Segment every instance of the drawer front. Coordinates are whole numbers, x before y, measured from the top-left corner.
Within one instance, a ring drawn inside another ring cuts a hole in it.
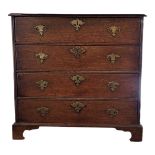
[[[56,17],[16,17],[15,20],[15,31],[16,35],[15,39],[17,43],[53,43],[72,43],[77,44],[81,43],[82,44],[91,43],[120,44],[128,44],[126,43],[133,44],[138,44],[140,41],[140,19],[138,18],[88,18]]]
[[[129,97],[137,97],[138,93],[139,84],[138,79],[139,79],[138,74],[102,74],[92,73],[94,74],[86,73],[68,73],[59,72],[55,73],[18,73],[17,79],[18,81],[18,96],[20,97],[43,96],[64,97],[103,97],[108,98]]]
[[[115,71],[138,71],[139,67],[139,47],[137,46],[57,46],[29,45],[18,45],[20,46],[16,46],[17,58],[17,70],[36,71],[34,70],[41,71],[66,70],[88,70]]]
[[[19,101],[18,99],[17,110],[17,114],[18,122],[39,123],[54,123],[73,124],[71,123],[78,125],[82,124],[87,125],[93,125],[98,124],[96,125],[109,124],[136,124],[137,122],[137,103],[134,101],[120,101],[122,100],[114,101],[90,101],[84,100],[86,101],[77,100],[79,101],[71,100],[65,101],[41,99],[20,99]]]

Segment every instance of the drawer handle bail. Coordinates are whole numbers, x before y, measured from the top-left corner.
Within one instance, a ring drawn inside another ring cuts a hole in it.
[[[117,58],[120,58],[120,55],[112,53],[108,55],[107,56],[107,60],[111,61],[109,62],[113,64],[116,62]]]
[[[44,61],[48,58],[48,55],[42,52],[35,54],[36,58],[38,59],[41,64],[45,62]]]
[[[44,90],[47,86],[48,88],[48,82],[43,80],[38,81],[36,82],[37,86],[41,89],[39,90]]]
[[[75,103],[74,101],[71,105],[71,106],[74,110],[74,111],[78,113],[85,107],[87,106],[82,103],[77,101]]]
[[[34,25],[34,29],[39,33],[40,37],[43,37],[44,33],[47,28],[45,25],[36,25],[35,27]]]
[[[78,86],[82,83],[81,82],[85,80],[85,78],[83,76],[79,75],[75,75],[71,77],[71,80],[74,81],[75,85]]]
[[[45,107],[40,107],[36,109],[37,111],[40,115],[40,116],[44,117],[45,116],[49,113],[49,108]]]
[[[107,32],[111,32],[109,33],[114,37],[116,37],[120,31],[120,28],[114,25],[115,26],[110,26],[107,30],[109,31]]]
[[[118,110],[114,108],[109,108],[111,109],[107,109],[106,112],[110,117],[116,117],[114,116],[118,115],[119,111]]]
[[[73,54],[75,58],[79,59],[81,56],[81,55],[85,53],[87,51],[85,49],[79,46],[76,46],[70,49],[70,53],[72,53]]]
[[[108,86],[109,88],[112,92],[116,91],[120,84],[118,82],[112,81],[110,82],[108,82]]]
[[[73,20],[70,22],[73,27],[74,27],[76,31],[79,31],[81,26],[85,24],[85,22],[83,22],[83,21],[79,19],[74,19],[76,20]]]

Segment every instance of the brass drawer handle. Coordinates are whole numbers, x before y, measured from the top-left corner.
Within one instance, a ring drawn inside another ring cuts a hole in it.
[[[76,31],[79,31],[81,26],[85,24],[85,22],[83,22],[83,21],[79,19],[74,19],[76,20],[73,20],[70,22],[73,27],[74,27]]]
[[[48,57],[48,55],[42,52],[35,54],[36,58],[38,59],[41,64],[45,62],[45,61]]]
[[[77,101],[75,103],[74,101],[71,105],[71,106],[74,110],[74,111],[78,113],[85,107],[87,106],[82,103]]]
[[[71,80],[74,82],[76,86],[80,86],[78,85],[82,84],[80,83],[86,79],[82,76],[80,75],[75,75],[71,77]]]
[[[35,110],[40,114],[40,116],[44,117],[45,116],[49,113],[49,108],[45,107],[40,107]]]
[[[109,62],[113,64],[116,62],[117,58],[120,58],[120,55],[112,53],[108,55],[107,56],[107,60],[111,61]]]
[[[109,82],[108,81],[108,85],[109,89],[113,92],[117,90],[117,88],[121,85],[117,82],[113,81]]]
[[[40,37],[43,37],[45,30],[46,32],[47,27],[44,25],[40,25],[42,24],[34,26],[34,29],[39,33]]]
[[[119,111],[118,110],[114,108],[109,108],[111,109],[107,109],[106,112],[110,117],[116,117],[117,114],[118,116]]]
[[[38,87],[42,90],[44,90],[47,86],[48,88],[48,82],[44,80],[39,80],[41,81],[37,81],[36,83]]]
[[[117,26],[114,25],[107,28],[107,29],[110,34],[114,37],[116,37],[120,31],[120,28]]]
[[[70,53],[72,53],[73,54],[75,58],[79,59],[81,56],[81,55],[85,53],[87,51],[85,49],[79,46],[76,46],[70,49]]]

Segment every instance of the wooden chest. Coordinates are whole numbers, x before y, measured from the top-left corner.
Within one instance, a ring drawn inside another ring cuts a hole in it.
[[[16,119],[13,125],[13,139],[24,139],[23,134],[24,130],[36,129],[40,126],[64,126],[87,127],[112,127],[119,130],[130,131],[132,135],[131,141],[142,141],[142,127],[140,124],[140,90],[141,72],[142,50],[142,40],[143,18],[146,15],[68,15],[46,14],[10,14],[12,19],[14,58],[15,101],[15,113]]]

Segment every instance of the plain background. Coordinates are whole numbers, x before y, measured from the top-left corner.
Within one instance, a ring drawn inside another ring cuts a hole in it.
[[[116,154],[122,155],[137,154],[155,154],[154,142],[155,134],[155,127],[154,123],[155,113],[155,101],[154,97],[155,93],[155,52],[154,48],[155,44],[155,14],[153,0],[96,0],[92,1],[80,0],[7,0],[1,0],[0,3],[0,71],[0,154],[5,154],[9,155],[13,154],[20,155],[38,154],[39,155],[46,154],[63,155],[61,154],[74,155],[86,154],[93,155],[100,155],[107,154],[111,155]],[[148,16],[145,20],[144,24],[143,55],[143,65],[142,88],[142,99],[141,118],[141,122],[144,127],[144,131],[143,142],[137,143],[129,141],[130,136],[129,132],[118,131],[114,129],[90,128],[68,128],[46,127],[42,127],[37,130],[27,131],[24,134],[26,139],[22,141],[12,140],[12,135],[11,126],[14,121],[14,109],[13,86],[13,72],[11,26],[11,18],[7,15],[12,12],[17,13],[89,13],[93,14],[94,13],[102,14],[107,13],[119,13],[124,14],[129,13],[136,14],[140,13],[145,14]]]

